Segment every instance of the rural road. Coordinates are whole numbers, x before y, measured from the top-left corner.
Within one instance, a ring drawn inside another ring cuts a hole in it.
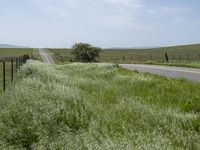
[[[200,82],[200,69],[187,68],[183,67],[174,67],[168,66],[154,65],[150,65],[132,64],[119,64],[119,66],[120,66],[127,69],[132,70],[136,70],[140,72],[149,73],[157,74],[163,76],[175,78],[184,78],[188,80],[196,82]]]
[[[54,61],[52,57],[48,54],[46,52],[44,49],[38,49],[39,53],[41,56],[44,63],[53,64],[54,64]]]

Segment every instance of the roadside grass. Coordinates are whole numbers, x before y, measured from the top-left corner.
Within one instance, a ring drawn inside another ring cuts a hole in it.
[[[200,61],[198,62],[186,62],[188,61],[184,62],[181,62],[181,63],[177,61],[171,61],[167,63],[168,62],[160,62],[148,61],[144,63],[146,64],[159,65],[174,66],[182,67],[195,68],[200,68]]]
[[[50,149],[145,149],[158,149],[196,149],[200,149],[200,84],[191,82],[181,79],[182,80],[161,77],[156,75],[144,74],[129,71],[118,67],[112,64],[91,64],[73,63],[62,65],[50,65],[35,61],[30,61],[24,65],[18,74],[16,83],[10,86],[6,93],[0,96],[0,149],[35,149],[39,150]]]
[[[36,48],[35,47],[32,51],[32,56],[33,58],[31,59],[42,61],[42,57],[41,56]]]

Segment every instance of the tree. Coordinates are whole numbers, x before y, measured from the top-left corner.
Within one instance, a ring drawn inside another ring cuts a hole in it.
[[[101,48],[95,47],[94,47],[91,45],[87,43],[78,43],[74,45],[73,45],[71,54],[74,55],[76,61],[87,62],[97,62],[97,60],[95,59],[99,58],[100,55],[99,55],[101,51]]]

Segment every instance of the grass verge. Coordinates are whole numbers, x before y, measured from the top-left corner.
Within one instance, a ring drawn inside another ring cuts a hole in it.
[[[159,65],[174,66],[182,67],[195,68],[200,68],[200,62],[193,62],[189,63],[187,62],[180,62],[182,63],[174,61],[173,61],[166,63],[168,62],[163,62],[165,63],[161,62],[148,61],[144,63],[146,64]]]
[[[200,148],[200,121],[199,117],[200,107],[200,84],[182,80],[166,78],[154,75],[144,74],[140,74],[136,72],[131,72],[111,64],[86,64],[76,63],[61,65],[50,65],[35,61],[29,61],[21,70],[18,75],[15,85],[11,85],[9,90],[0,97],[0,149],[35,149],[39,150],[48,149],[144,149],[196,149]]]

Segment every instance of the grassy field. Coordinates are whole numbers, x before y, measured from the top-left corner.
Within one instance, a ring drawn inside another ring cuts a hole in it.
[[[50,149],[111,149],[115,150],[128,149],[145,149],[164,150],[191,149],[195,150],[200,149],[200,120],[199,116],[200,108],[200,84],[182,80],[168,78],[147,74],[140,74],[136,72],[131,72],[111,64],[88,64],[74,63],[62,65],[50,65],[35,61],[29,61],[19,72],[16,83],[4,94],[0,96],[0,149],[35,149],[39,150]]]
[[[32,55],[31,54],[32,49],[24,49],[20,48],[22,49],[17,48],[7,49],[0,48],[0,59],[4,59],[8,57],[8,58],[11,57],[20,56],[26,54]],[[9,62],[7,62],[11,60],[8,60],[10,59],[6,60],[7,61],[6,64],[6,85],[9,85],[11,78],[10,79],[11,70],[10,72],[11,68],[11,63]],[[0,91],[1,93],[3,89],[2,86],[2,64],[0,64]],[[14,62],[14,73],[16,73],[16,65]]]
[[[103,54],[102,52],[100,59],[98,60],[102,62],[123,63],[142,63],[146,62],[151,61],[162,63],[166,63],[165,53],[167,53],[171,64],[173,63],[174,65],[179,64],[190,64],[191,62],[198,63],[199,63],[200,66],[200,44],[195,45],[178,46],[170,47],[159,48],[145,49],[103,49]],[[50,53],[54,53],[54,56],[57,62],[61,62],[68,61],[72,60],[72,57],[70,53],[71,49],[50,49],[48,50],[52,52]]]
[[[20,48],[10,48],[4,49],[6,48],[0,48],[0,58],[5,57],[19,56],[22,55],[27,54],[31,55],[31,50],[33,49],[28,48],[30,49]]]

